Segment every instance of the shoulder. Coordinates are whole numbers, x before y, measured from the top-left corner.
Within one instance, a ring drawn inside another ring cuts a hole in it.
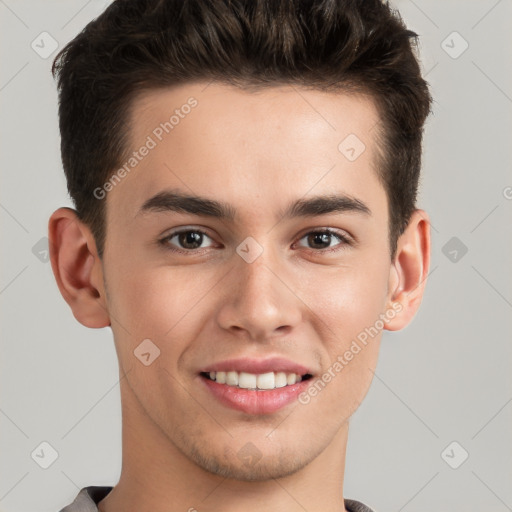
[[[366,505],[360,502],[355,500],[345,499],[344,501],[347,512],[377,512],[372,509]]]
[[[114,488],[107,486],[89,486],[81,489],[80,491],[72,503],[61,509],[59,512],[98,512],[97,504]]]

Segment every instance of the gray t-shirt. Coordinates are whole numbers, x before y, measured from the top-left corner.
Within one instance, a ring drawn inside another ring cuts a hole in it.
[[[87,486],[89,487],[82,488],[73,502],[59,511],[60,512],[98,512],[97,504],[114,488],[112,487],[100,486]],[[357,501],[345,499],[345,507],[348,512],[374,512],[372,509]]]

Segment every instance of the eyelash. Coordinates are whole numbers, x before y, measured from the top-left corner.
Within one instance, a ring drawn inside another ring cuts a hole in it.
[[[340,243],[333,248],[319,249],[306,249],[309,253],[322,254],[336,252],[343,250],[345,245],[353,245],[353,242],[346,236],[329,228],[322,228],[324,229],[313,230],[306,233],[299,239],[299,241],[312,234],[327,234],[337,238]],[[201,253],[201,249],[181,249],[170,245],[169,241],[176,236],[185,233],[192,232],[201,234],[209,238],[211,238],[206,232],[200,229],[184,229],[175,231],[159,240],[159,243],[167,250],[181,254],[191,255],[192,254],[201,254],[210,247],[204,248]]]

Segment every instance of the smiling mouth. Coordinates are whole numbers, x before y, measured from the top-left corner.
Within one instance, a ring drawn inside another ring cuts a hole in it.
[[[309,379],[313,376],[307,373],[303,375],[285,372],[269,372],[261,374],[254,374],[245,372],[229,371],[214,371],[210,372],[199,372],[202,377],[227,386],[242,389],[261,391],[272,390],[289,386]]]

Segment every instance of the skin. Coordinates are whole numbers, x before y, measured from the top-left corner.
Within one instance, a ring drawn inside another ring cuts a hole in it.
[[[253,93],[220,84],[193,83],[170,89],[146,92],[134,102],[131,123],[131,147],[137,150],[159,124],[192,95],[199,103],[107,196],[107,238],[102,261],[98,256],[94,238],[72,209],[60,208],[50,218],[51,263],[60,291],[80,323],[93,329],[111,325],[119,361],[123,422],[123,460],[120,481],[98,507],[101,512],[127,510],[223,512],[248,511],[344,511],[343,484],[348,421],[368,391],[377,362],[381,331],[307,404],[293,403],[270,415],[250,415],[224,406],[206,390],[198,375],[200,367],[229,358],[282,356],[307,366],[318,379],[363,331],[399,302],[402,311],[384,323],[384,329],[399,330],[410,322],[421,302],[429,265],[430,240],[428,215],[417,209],[399,240],[395,260],[390,260],[387,195],[375,171],[377,113],[371,98],[319,92],[281,85]],[[237,211],[235,221],[168,211],[139,213],[142,203],[165,188],[227,202]],[[352,211],[286,219],[280,214],[291,201],[334,192],[358,199],[369,208],[370,214]],[[167,241],[167,248],[158,241],[179,227],[206,231],[200,250],[181,246],[177,237]],[[355,161],[350,161],[337,149],[341,141],[353,132],[367,147]],[[160,350],[160,355],[147,367],[133,354],[138,345],[148,337]],[[241,258],[235,248],[250,235],[264,250],[251,264]],[[306,235],[328,227],[350,238],[347,244],[333,236],[324,244]],[[250,465],[238,453],[250,441],[262,458]],[[190,251],[186,255],[171,251],[169,247]]]

